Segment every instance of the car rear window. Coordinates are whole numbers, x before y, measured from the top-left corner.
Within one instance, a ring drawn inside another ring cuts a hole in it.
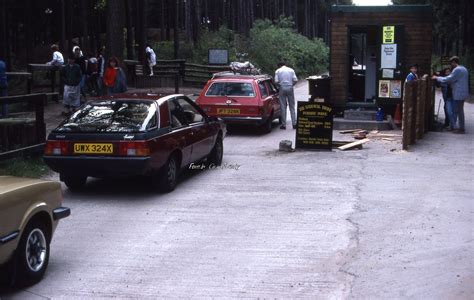
[[[206,96],[235,96],[250,97],[254,97],[255,95],[252,83],[238,82],[213,82],[206,92]]]
[[[105,101],[96,101],[88,103],[61,124],[55,131],[66,132],[105,132],[109,133],[118,132],[143,132],[153,127],[157,126],[156,106],[152,101],[120,100],[107,100]]]

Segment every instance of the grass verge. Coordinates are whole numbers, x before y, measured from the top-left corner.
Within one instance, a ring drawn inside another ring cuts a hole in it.
[[[39,178],[45,175],[50,171],[47,165],[46,165],[41,157],[37,157],[33,158],[17,158],[6,161],[0,162],[0,175],[8,175],[13,176],[35,178]]]

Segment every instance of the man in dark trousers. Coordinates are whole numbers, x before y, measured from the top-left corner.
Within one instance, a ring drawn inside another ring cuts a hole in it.
[[[460,65],[460,59],[456,56],[452,56],[449,61],[452,68],[452,73],[445,77],[433,76],[432,79],[437,81],[441,83],[446,83],[450,85],[452,89],[453,107],[453,120],[454,124],[450,125],[454,127],[453,133],[461,134],[465,134],[465,131],[464,101],[469,97],[469,74],[467,70],[464,66]]]
[[[64,83],[64,89],[63,98],[64,110],[62,114],[65,116],[69,116],[73,112],[80,106],[80,85],[82,77],[82,73],[80,67],[75,63],[76,59],[73,55],[68,58],[68,64],[62,68],[61,72],[61,76]]]

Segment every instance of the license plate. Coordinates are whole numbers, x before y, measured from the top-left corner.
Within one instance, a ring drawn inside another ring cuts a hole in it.
[[[231,115],[240,114],[240,109],[223,108],[218,108],[217,110],[217,114],[227,115]]]
[[[75,144],[74,145],[74,153],[79,154],[112,154],[113,152],[113,146],[112,144],[100,143],[94,144],[96,143],[77,143]]]

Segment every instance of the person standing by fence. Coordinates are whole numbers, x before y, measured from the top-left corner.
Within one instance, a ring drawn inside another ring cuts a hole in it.
[[[150,44],[147,44],[146,47],[146,53],[148,64],[150,71],[150,72],[149,76],[153,76],[153,68],[156,64],[156,55],[154,51],[151,47]]]
[[[104,84],[107,89],[107,95],[111,95],[115,93],[122,93],[127,90],[126,83],[125,73],[119,66],[118,58],[112,57],[108,60],[108,64],[104,74],[103,80]]]
[[[82,51],[81,50],[78,46],[75,46],[73,51],[75,58],[75,63],[80,67],[82,75],[80,85],[80,91],[84,98],[86,97],[85,89],[86,81],[87,69],[87,65],[88,61],[87,60],[83,55]]]
[[[68,116],[77,109],[80,105],[80,85],[82,77],[81,69],[76,63],[76,57],[71,55],[68,59],[68,64],[62,68],[61,72],[61,76],[64,83],[63,103],[65,111],[61,115]]]
[[[278,63],[278,68],[275,73],[275,82],[279,87],[279,97],[281,109],[280,125],[280,129],[286,129],[287,106],[289,106],[290,113],[293,129],[296,129],[295,99],[293,86],[297,83],[297,78],[295,72],[292,68],[287,67],[283,62]]]
[[[414,64],[410,66],[410,72],[407,76],[406,78],[406,82],[413,81],[415,81],[419,79],[417,72],[418,70],[418,65],[416,64]]]
[[[454,130],[454,126],[455,122],[453,119],[453,100],[452,89],[450,85],[446,83],[442,83],[440,84],[444,102],[445,121],[444,124],[445,128],[451,131]],[[441,76],[445,77],[450,75],[451,73],[451,69],[449,68],[445,68],[442,72]]]
[[[6,72],[6,65],[4,61],[0,59],[0,97],[4,97],[8,96],[8,88]],[[0,115],[4,118],[8,116],[8,104],[6,103],[2,103],[1,108],[2,106],[2,115]]]
[[[468,79],[469,75],[467,70],[464,66],[460,65],[460,59],[456,56],[452,56],[449,61],[453,70],[452,70],[451,74],[445,77],[433,76],[432,79],[437,81],[441,83],[446,83],[450,85],[452,89],[453,99],[453,133],[461,134],[465,134],[465,131],[464,101],[469,97],[469,84]]]
[[[51,50],[53,51],[53,55],[52,60],[46,63],[46,64],[56,66],[60,66],[64,65],[64,58],[60,51],[59,53],[59,48],[56,44],[52,44],[54,45],[51,45]]]

